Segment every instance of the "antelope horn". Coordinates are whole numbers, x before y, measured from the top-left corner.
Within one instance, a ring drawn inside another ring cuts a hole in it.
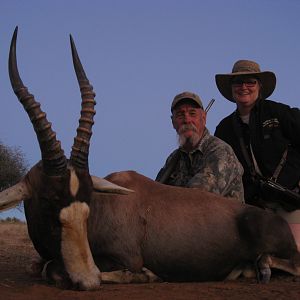
[[[9,74],[12,87],[14,91],[27,113],[32,123],[37,136],[41,152],[44,172],[50,176],[63,174],[67,168],[67,161],[60,143],[56,138],[56,134],[51,127],[51,123],[47,120],[46,115],[40,108],[40,103],[36,102],[33,95],[29,93],[27,87],[25,87],[19,75],[16,56],[16,44],[18,28],[16,26],[11,42],[9,56]]]
[[[18,205],[21,201],[25,201],[31,197],[31,194],[27,187],[26,183],[23,180],[21,181],[15,185],[1,192],[0,193],[0,211],[2,211],[10,209]]]
[[[73,166],[80,169],[88,169],[88,159],[90,140],[92,133],[92,127],[94,123],[93,118],[96,112],[95,113],[94,107],[96,103],[94,99],[95,95],[83,68],[76,49],[72,36],[70,34],[70,40],[72,53],[73,63],[76,75],[79,85],[81,93],[82,100],[81,107],[81,115],[79,121],[79,125],[77,129],[77,134],[74,140],[71,153],[70,160]]]
[[[103,193],[122,194],[126,195],[132,193],[134,193],[134,190],[128,189],[124,187],[117,185],[107,180],[106,179],[91,175],[91,177],[93,184],[93,190],[96,192]]]

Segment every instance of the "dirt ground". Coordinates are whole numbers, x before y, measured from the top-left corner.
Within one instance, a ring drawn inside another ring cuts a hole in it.
[[[59,299],[74,299],[83,300],[92,299],[108,300],[123,299],[130,300],[143,299],[147,300],[154,299],[170,299],[174,300],[185,299],[191,300],[196,299],[208,299],[212,300],[219,299],[228,299],[232,300],[239,299],[300,299],[300,280],[288,275],[277,274],[273,276],[270,283],[266,285],[261,284],[257,284],[255,280],[249,279],[243,279],[233,282],[179,283],[131,284],[126,285],[112,284],[103,284],[99,290],[90,292],[63,290],[50,285],[38,278],[32,277],[28,271],[31,261],[38,256],[34,249],[28,236],[26,224],[18,223],[7,223],[0,222],[0,298],[6,300],[15,299],[13,300],[25,299],[38,300]]]

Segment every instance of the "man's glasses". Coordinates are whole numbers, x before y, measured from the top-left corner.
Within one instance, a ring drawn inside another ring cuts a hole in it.
[[[243,79],[241,78],[237,78],[239,79],[234,79],[231,83],[232,86],[235,87],[242,87],[242,86],[244,83],[246,87],[253,87],[257,84],[257,80],[255,79],[247,78]]]

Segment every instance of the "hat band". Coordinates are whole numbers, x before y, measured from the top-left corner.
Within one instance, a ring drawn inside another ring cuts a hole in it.
[[[233,70],[233,73],[242,72],[252,72],[256,73],[260,72],[260,70],[254,69],[247,67],[241,67],[236,70]]]

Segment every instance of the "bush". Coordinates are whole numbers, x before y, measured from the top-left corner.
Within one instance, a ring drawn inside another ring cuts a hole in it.
[[[15,217],[7,217],[6,219],[2,219],[1,218],[0,223],[15,223],[13,224],[19,223],[23,224],[27,223]]]
[[[5,145],[0,141],[0,191],[1,191],[17,183],[25,174],[28,168],[28,164],[25,159],[24,155],[20,148],[14,147],[9,147]]]
[[[26,173],[28,169],[28,164],[23,153],[20,148],[14,147],[9,147],[5,145],[0,141],[0,191],[1,191],[17,183]],[[15,208],[21,212],[23,212],[23,201]]]

